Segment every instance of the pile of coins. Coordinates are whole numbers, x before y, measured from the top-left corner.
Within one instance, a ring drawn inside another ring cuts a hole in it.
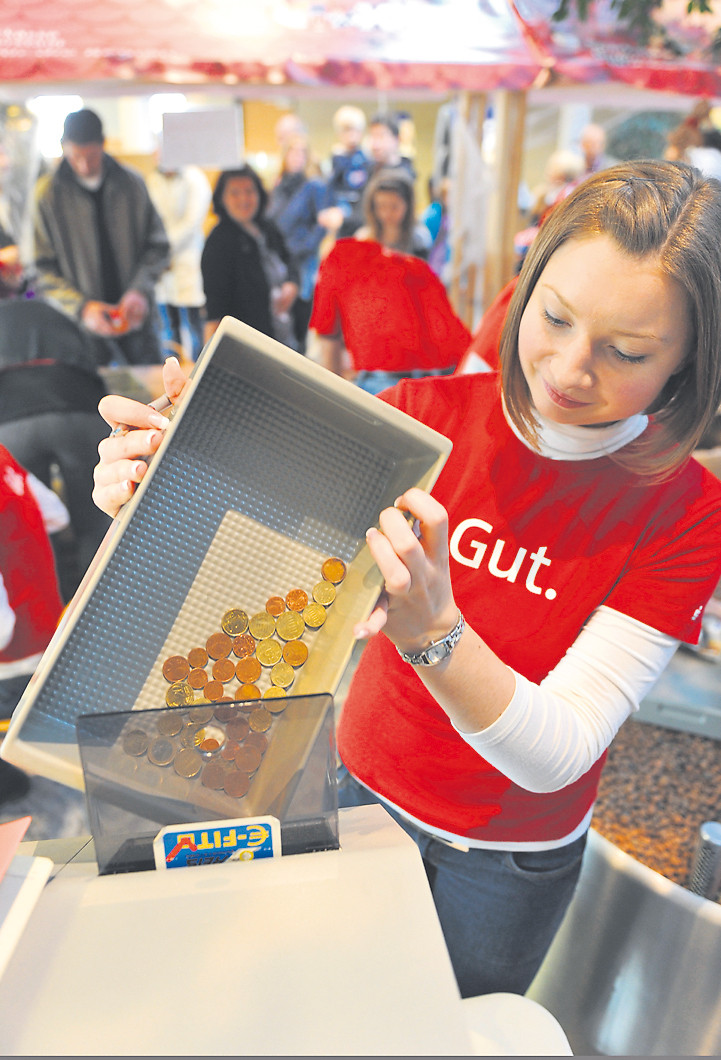
[[[297,670],[306,662],[310,651],[301,638],[306,632],[320,629],[347,573],[344,561],[332,556],[321,565],[321,578],[309,592],[295,587],[282,596],[270,596],[263,610],[251,615],[238,606],[223,613],[219,629],[210,634],[204,645],[191,648],[186,655],[172,655],[163,662],[162,673],[168,684],[165,700],[167,707],[187,709],[170,711],[157,717],[156,732],[151,734],[137,724],[122,736],[123,752],[137,759],[145,757],[155,767],[172,767],[177,775],[191,781],[199,778],[204,786],[239,799],[244,796],[267,748],[273,716],[281,713]],[[258,682],[265,671],[271,682],[262,693]]]

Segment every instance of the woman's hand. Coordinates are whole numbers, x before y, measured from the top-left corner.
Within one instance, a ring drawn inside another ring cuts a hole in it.
[[[274,299],[274,309],[279,314],[289,312],[296,299],[299,290],[298,285],[290,281],[286,281],[281,286]]]
[[[100,459],[94,470],[93,502],[104,512],[114,518],[125,503],[131,498],[136,486],[143,478],[148,468],[145,458],[157,450],[169,421],[163,415],[147,405],[119,395],[108,395],[99,402],[99,412],[112,428],[127,426],[129,430],[101,440],[98,449]],[[165,392],[175,405],[182,401],[188,381],[176,357],[170,357],[165,362],[162,373]]]
[[[354,634],[361,639],[382,630],[403,651],[413,652],[423,650],[432,642],[448,634],[458,621],[458,609],[454,601],[450,578],[448,542],[448,519],[446,511],[432,496],[419,488],[413,487],[397,499],[394,506],[381,512],[378,529],[373,528],[367,532],[368,547],[384,578],[384,590],[375,609],[367,621],[355,627]],[[414,525],[409,523],[406,513],[413,517]]]

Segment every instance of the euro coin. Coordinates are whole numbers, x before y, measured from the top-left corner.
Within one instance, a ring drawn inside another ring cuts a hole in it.
[[[258,643],[256,654],[258,661],[264,666],[269,667],[274,665],[282,658],[282,648],[279,642],[273,638],[267,638]]]
[[[244,683],[239,686],[236,693],[236,697],[238,700],[245,701],[253,700],[261,698],[261,692],[257,685],[253,683]]]
[[[286,689],[292,684],[295,677],[295,673],[293,667],[283,660],[277,664],[271,669],[270,676],[271,683],[280,687]]]
[[[242,742],[250,732],[250,728],[248,720],[244,717],[238,717],[227,723],[226,728],[226,735],[232,741]]]
[[[207,699],[212,702],[216,702],[222,698],[224,694],[224,689],[223,684],[219,681],[211,680],[205,685],[204,694]]]
[[[302,615],[304,621],[307,626],[312,629],[317,629],[321,627],[326,619],[326,611],[324,606],[316,602],[308,604],[303,610]]]
[[[285,599],[286,605],[290,611],[301,612],[308,603],[308,595],[303,589],[295,588],[288,592]]]
[[[264,694],[263,699],[269,712],[274,715],[282,713],[286,709],[287,703],[287,691],[277,686],[271,686]]]
[[[226,683],[234,677],[235,673],[235,666],[233,661],[229,658],[215,660],[212,667],[212,677],[214,681],[219,681],[222,683]]]
[[[268,738],[263,732],[251,731],[245,741],[245,746],[257,748],[259,752],[263,755],[267,749],[268,745]]]
[[[208,682],[209,677],[206,671],[201,668],[195,668],[190,671],[187,680],[189,685],[195,690],[203,689]]]
[[[250,785],[250,778],[248,774],[237,770],[232,770],[226,776],[224,782],[223,789],[229,797],[241,798],[248,793]]]
[[[235,666],[235,673],[240,683],[252,683],[258,680],[262,672],[261,662],[255,657],[251,657],[244,659],[240,659]]]
[[[277,618],[285,609],[285,602],[281,596],[271,596],[266,603],[265,608],[268,613]]]
[[[188,653],[188,662],[191,668],[202,668],[206,666],[208,662],[208,654],[204,647],[192,648]]]
[[[220,753],[221,758],[226,761],[234,761],[235,757],[240,747],[240,743],[235,740],[227,739],[225,743],[222,747]]]
[[[262,755],[260,751],[252,747],[243,746],[238,751],[235,758],[235,764],[238,769],[246,773],[253,773],[261,763]]]
[[[284,641],[288,641],[297,639],[301,637],[305,631],[305,624],[301,615],[294,611],[286,611],[277,619],[277,633]]]
[[[148,758],[154,765],[165,766],[172,762],[175,754],[175,749],[173,743],[168,739],[164,737],[157,737],[150,745],[148,749]]]
[[[312,590],[312,597],[318,603],[326,607],[334,602],[336,595],[336,591],[335,586],[329,581],[324,579],[315,584]]]
[[[157,730],[161,735],[168,736],[175,736],[182,730],[183,724],[181,717],[175,712],[161,713],[157,720],[156,725]]]
[[[249,722],[251,730],[262,733],[266,732],[271,727],[272,721],[272,717],[268,710],[263,707],[259,707],[252,712],[249,718]]]
[[[218,762],[213,761],[205,765],[201,775],[201,781],[204,786],[212,790],[219,790],[223,789],[227,770]]]
[[[232,637],[240,635],[248,629],[248,616],[246,612],[241,609],[234,608],[229,610],[222,616],[221,623],[221,627],[224,632]]]
[[[204,738],[204,729],[196,724],[189,723],[185,725],[179,736],[179,741],[182,747],[187,748],[197,748]]]
[[[149,737],[143,730],[137,729],[131,729],[123,735],[122,746],[125,753],[134,757],[139,757],[145,754],[149,744]]]
[[[197,751],[190,748],[183,748],[177,752],[174,758],[173,763],[175,771],[181,776],[187,779],[191,779],[199,774],[203,765],[203,761],[201,756]]]
[[[220,722],[226,723],[237,717],[238,713],[238,708],[233,705],[223,705],[217,705],[214,710],[214,717]]]
[[[190,666],[188,661],[185,657],[178,655],[174,655],[165,660],[162,667],[163,675],[168,682],[172,683],[183,680],[187,677],[190,670]]]
[[[321,568],[321,572],[324,578],[335,585],[340,584],[344,579],[346,575],[346,566],[343,560],[337,557],[330,557],[324,561]]]
[[[302,666],[306,661],[308,657],[308,649],[306,644],[301,640],[291,640],[284,644],[282,653],[284,661],[295,668]]]
[[[223,632],[216,632],[209,637],[206,643],[206,648],[209,656],[213,659],[218,659],[226,657],[230,654],[233,642],[232,638]]]
[[[166,692],[165,700],[168,706],[186,706],[194,701],[194,691],[186,681],[179,681],[170,685]]]
[[[264,610],[253,615],[249,621],[249,630],[256,641],[266,639],[274,634],[276,622],[273,616]]]
[[[190,721],[196,724],[206,724],[213,718],[214,712],[214,708],[211,706],[197,706],[190,709],[188,713],[188,717]]]

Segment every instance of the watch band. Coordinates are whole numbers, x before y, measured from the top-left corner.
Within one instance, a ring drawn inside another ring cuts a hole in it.
[[[449,657],[460,639],[465,627],[465,621],[463,616],[459,611],[459,618],[457,623],[454,627],[445,637],[433,642],[425,649],[417,653],[407,653],[397,649],[403,661],[413,666],[435,666]]]

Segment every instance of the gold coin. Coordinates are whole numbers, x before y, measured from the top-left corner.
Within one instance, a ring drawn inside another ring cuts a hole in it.
[[[162,667],[163,675],[168,682],[172,683],[183,680],[187,677],[190,670],[190,665],[185,657],[178,655],[174,655],[165,660]]]
[[[301,637],[305,631],[305,624],[301,615],[294,611],[287,611],[278,617],[276,628],[278,635],[285,641],[295,640]]]
[[[195,668],[190,671],[187,680],[192,689],[203,689],[207,683],[209,679],[207,672],[202,668]]]
[[[238,681],[242,684],[255,682],[260,677],[262,670],[260,661],[255,657],[249,657],[251,658],[241,659],[236,664],[235,671]]]
[[[154,765],[164,766],[169,764],[173,759],[175,752],[173,744],[170,740],[164,737],[157,737],[152,743],[148,750],[148,758]]]
[[[314,602],[309,604],[303,609],[302,616],[304,621],[307,626],[312,629],[317,629],[321,627],[326,619],[326,610],[320,603]]]
[[[297,588],[289,591],[286,596],[285,601],[289,610],[297,612],[301,612],[308,602],[308,594],[302,589]]]
[[[324,578],[336,585],[342,582],[346,575],[346,566],[343,560],[337,557],[330,557],[323,562],[321,572]]]
[[[277,686],[270,686],[263,695],[263,699],[268,701],[267,706],[268,711],[273,715],[281,713],[286,709],[287,703],[287,693],[284,689]]]
[[[213,718],[214,712],[214,708],[209,705],[207,706],[196,706],[190,709],[188,713],[188,717],[191,722],[198,724],[205,724]]]
[[[308,657],[308,649],[306,644],[301,640],[293,640],[287,642],[283,647],[283,658],[285,662],[295,668],[302,666],[306,661]]]
[[[182,730],[183,724],[180,716],[176,712],[162,713],[158,718],[156,724],[156,728],[161,735],[168,736],[172,736],[176,735]]]
[[[241,701],[246,700],[253,700],[261,697],[260,689],[254,683],[243,683],[238,688],[236,694],[236,699]]]
[[[265,610],[254,614],[249,621],[249,631],[256,640],[262,640],[272,636],[275,630],[275,618]]]
[[[279,642],[272,638],[267,638],[258,643],[256,655],[258,660],[262,665],[267,667],[275,665],[282,658],[282,648]]]
[[[203,740],[205,735],[205,729],[197,724],[190,723],[184,726],[182,731],[179,735],[179,741],[182,747],[187,748],[197,748]]]
[[[214,659],[219,659],[229,656],[232,646],[232,638],[223,632],[218,632],[211,635],[206,643],[206,648],[209,656]]]
[[[256,646],[256,641],[250,633],[244,633],[233,639],[233,653],[239,658],[245,658],[254,654]]]
[[[268,710],[263,707],[258,707],[250,715],[249,720],[250,728],[255,732],[264,733],[271,727],[272,721],[272,717]],[[236,762],[237,765],[237,757]]]
[[[286,662],[282,661],[275,665],[270,672],[270,679],[273,684],[283,688],[288,688],[293,682],[295,675],[293,667]]]
[[[208,662],[208,654],[204,647],[192,648],[188,653],[188,662],[191,668],[202,668],[206,666]]]
[[[323,579],[314,586],[312,592],[313,599],[318,603],[326,607],[334,602],[336,595],[336,591],[335,587],[330,581]]]
[[[214,681],[219,681],[222,683],[226,683],[232,679],[235,673],[235,663],[229,658],[224,658],[214,661],[212,669],[212,676]]]
[[[281,596],[271,596],[266,603],[265,608],[268,613],[277,618],[285,609],[285,602]]]
[[[165,700],[168,706],[184,706],[194,701],[194,692],[190,685],[185,681],[179,681],[170,685],[166,692]]]
[[[125,753],[134,757],[139,757],[145,754],[149,744],[149,737],[143,730],[137,729],[131,729],[123,735],[122,746]]]
[[[248,616],[246,612],[241,609],[234,608],[227,611],[223,616],[221,620],[221,628],[227,634],[233,637],[240,635],[248,630]]]
[[[183,748],[177,752],[174,758],[173,763],[175,771],[181,776],[187,779],[193,778],[199,774],[203,765],[203,760],[200,754],[195,750],[188,748]]]

